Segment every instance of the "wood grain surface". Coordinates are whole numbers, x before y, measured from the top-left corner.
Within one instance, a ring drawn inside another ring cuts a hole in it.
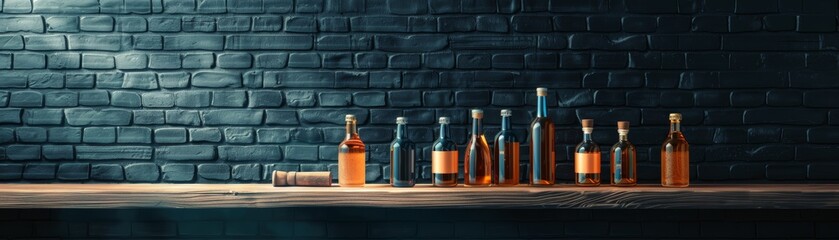
[[[809,185],[798,184],[780,185],[695,185],[688,188],[663,188],[656,185],[643,185],[629,188],[603,187],[584,188],[566,185],[558,185],[554,187],[492,187],[472,188],[459,186],[455,188],[437,188],[426,185],[419,185],[413,188],[393,188],[388,185],[370,185],[360,188],[322,187],[273,187],[269,184],[0,184],[0,208],[241,208],[357,206],[362,207],[439,208],[582,208],[671,209],[726,209],[730,208],[749,209],[798,209],[839,208],[839,185],[831,184]]]

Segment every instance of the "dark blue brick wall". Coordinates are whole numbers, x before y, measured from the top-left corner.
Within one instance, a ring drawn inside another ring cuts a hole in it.
[[[692,176],[696,182],[746,181],[750,182],[838,180],[839,129],[837,0],[588,0],[163,0],[0,0],[0,180],[8,182],[263,182],[271,170],[336,170],[335,146],[343,137],[343,114],[351,113],[359,116],[361,136],[370,144],[369,182],[385,182],[388,146],[395,116],[408,116],[411,125],[410,136],[424,148],[420,159],[423,181],[428,181],[430,160],[427,146],[435,139],[435,118],[449,115],[455,124],[453,136],[463,145],[466,139],[469,107],[487,110],[487,133],[497,133],[499,109],[513,109],[516,132],[523,139],[535,106],[534,87],[548,87],[550,112],[557,124],[559,179],[570,180],[570,148],[580,140],[578,121],[582,118],[596,118],[595,139],[606,149],[616,140],[614,121],[632,121],[630,139],[638,145],[640,178],[648,183],[658,179],[659,144],[666,133],[668,112],[683,112],[685,133],[692,144]]]

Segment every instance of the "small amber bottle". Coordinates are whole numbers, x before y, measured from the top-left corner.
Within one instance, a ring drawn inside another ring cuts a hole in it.
[[[575,147],[575,184],[579,186],[599,186],[601,179],[600,148],[592,139],[592,133],[594,124],[592,119],[582,119],[583,141]]]
[[[472,112],[473,123],[470,140],[467,143],[464,155],[464,186],[489,186],[492,181],[492,161],[489,146],[484,135],[482,125],[483,111],[475,108]]]
[[[501,112],[502,119],[500,132],[495,136],[492,151],[492,159],[493,163],[492,167],[493,173],[492,179],[493,185],[500,186],[514,186],[519,184],[519,152],[520,144],[511,130],[510,118],[513,112],[505,108]]]
[[[364,186],[366,177],[365,178],[366,168],[366,155],[365,146],[358,133],[356,123],[356,117],[353,115],[346,115],[345,119],[346,123],[346,134],[345,138],[340,144],[338,148],[338,171],[339,185],[343,187]]]
[[[450,120],[448,117],[439,117],[439,137],[432,145],[432,185],[436,187],[453,187],[457,186],[458,165],[458,151],[456,143],[452,139],[449,128]]]
[[[612,146],[610,153],[611,179],[611,185],[616,186],[635,186],[637,182],[636,171],[636,148],[628,139],[629,125],[629,121],[619,121],[617,124],[619,136],[619,140],[616,144]]]
[[[688,187],[690,175],[689,170],[689,145],[681,131],[680,122],[682,118],[681,114],[672,112],[669,116],[670,124],[670,130],[666,139],[663,143],[661,149],[661,184],[665,187]]]

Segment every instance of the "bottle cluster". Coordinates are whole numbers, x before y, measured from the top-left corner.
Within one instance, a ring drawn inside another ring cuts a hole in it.
[[[502,119],[500,132],[495,136],[491,147],[483,132],[484,111],[474,108],[471,112],[472,120],[472,131],[464,151],[463,168],[463,185],[468,187],[491,186],[519,186],[519,163],[521,141],[512,134],[510,118],[512,114],[511,110],[503,109],[500,113]],[[547,88],[537,88],[537,108],[536,115],[530,125],[529,136],[530,169],[527,184],[533,186],[553,186],[556,182],[555,125],[547,114]],[[689,183],[689,146],[680,128],[681,114],[672,112],[669,116],[670,122],[670,130],[661,148],[661,185],[665,187],[687,187]],[[439,137],[431,146],[432,170],[432,185],[438,187],[454,187],[458,185],[459,155],[457,144],[452,140],[449,130],[450,119],[446,117],[439,117]],[[346,115],[346,138],[338,147],[339,186],[363,186],[365,181],[365,147],[357,132],[356,121],[354,115]],[[407,136],[407,118],[397,117],[396,139],[390,145],[390,184],[395,187],[414,187],[416,177],[415,166],[417,154],[416,146]],[[601,182],[601,153],[599,145],[593,141],[594,119],[581,119],[583,138],[574,150],[574,177],[576,186],[599,186]],[[610,184],[614,186],[633,186],[637,184],[636,151],[635,147],[628,139],[630,123],[626,121],[617,121],[618,140],[609,151],[610,173]]]

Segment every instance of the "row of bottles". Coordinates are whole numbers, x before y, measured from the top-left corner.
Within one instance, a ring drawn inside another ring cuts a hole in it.
[[[472,130],[464,154],[464,186],[514,186],[519,184],[519,170],[520,142],[511,132],[511,111],[506,109],[501,111],[501,131],[495,136],[494,144],[490,147],[483,133],[482,121],[485,112],[475,108],[472,112]],[[528,184],[532,186],[551,186],[555,184],[555,127],[547,113],[547,88],[537,88],[537,113],[530,127],[530,153],[531,159]],[[670,131],[661,148],[661,185],[667,187],[687,187],[689,183],[689,146],[680,129],[681,115],[673,112],[670,116]],[[365,147],[357,132],[355,115],[346,115],[346,138],[338,147],[339,186],[363,186],[365,179]],[[439,137],[432,145],[432,185],[439,187],[457,187],[458,165],[458,149],[449,132],[450,119],[442,116],[439,120]],[[397,119],[396,137],[390,146],[391,172],[391,185],[395,187],[410,187],[415,185],[416,146],[407,137],[407,121],[403,116]],[[582,119],[583,141],[576,146],[574,157],[575,184],[579,186],[599,186],[601,181],[600,147],[592,140],[594,125],[593,119]],[[636,149],[628,139],[629,122],[620,120],[617,124],[619,136],[618,142],[610,149],[611,184],[615,186],[633,186],[637,184],[636,165]]]

